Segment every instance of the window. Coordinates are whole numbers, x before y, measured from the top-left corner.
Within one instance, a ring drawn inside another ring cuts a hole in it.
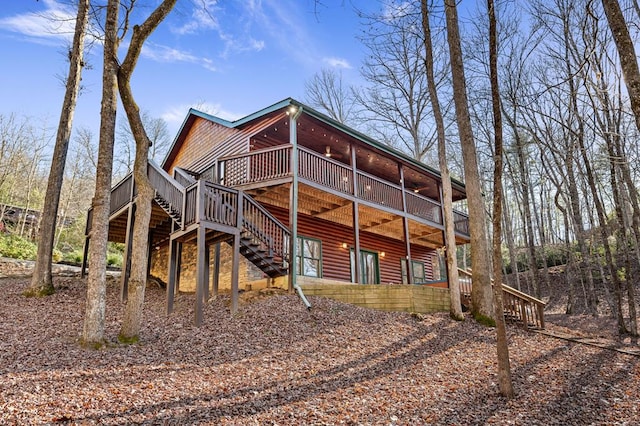
[[[321,260],[321,241],[319,240],[306,237],[298,236],[296,250],[296,270],[298,275],[301,275],[313,277],[322,277]]]
[[[414,284],[418,284],[426,282],[425,266],[423,262],[411,260],[412,281]],[[407,267],[406,269],[407,262],[405,259],[401,259],[402,280],[403,284],[408,284],[407,273]]]

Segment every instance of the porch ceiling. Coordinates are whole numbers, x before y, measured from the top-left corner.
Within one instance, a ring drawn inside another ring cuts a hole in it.
[[[373,146],[367,145],[355,138],[333,127],[310,116],[302,114],[297,123],[297,138],[300,145],[347,165],[351,165],[351,146],[355,147],[356,162],[358,170],[376,176],[396,185],[400,185],[400,175],[398,167],[398,161],[403,161],[379,150]],[[404,183],[406,188],[417,192],[434,200],[440,200],[438,185],[439,178],[419,170],[408,164],[404,169]],[[281,121],[253,136],[253,139],[261,141],[260,146],[272,146],[289,143],[289,116],[283,115]],[[465,198],[465,194],[454,188],[454,201]]]
[[[325,192],[311,186],[300,184],[298,196],[298,211],[303,214],[337,223],[349,227],[353,227],[353,214],[351,201],[332,193]],[[374,208],[360,203],[359,208],[359,218],[360,230],[399,240],[404,240],[404,233],[402,216]],[[410,220],[409,229],[411,243],[432,248],[438,248],[444,246],[442,231],[436,228]],[[289,198],[290,184],[255,189],[248,191],[257,201],[285,209],[289,208]]]

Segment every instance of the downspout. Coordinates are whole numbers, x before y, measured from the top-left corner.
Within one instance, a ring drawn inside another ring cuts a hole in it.
[[[303,110],[302,106],[294,106],[292,105],[287,113],[290,117],[290,142],[292,146],[291,157],[292,185],[290,195],[290,228],[291,232],[289,252],[289,275],[290,289],[295,290],[309,311],[311,309],[311,305],[305,296],[301,288],[297,283],[296,259],[297,255],[297,228],[298,220],[297,216],[298,210],[297,206],[298,202],[298,155],[297,132],[297,120]]]

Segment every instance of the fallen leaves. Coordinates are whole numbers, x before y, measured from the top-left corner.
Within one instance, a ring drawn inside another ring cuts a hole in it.
[[[145,324],[140,344],[127,346],[116,343],[122,309],[115,282],[109,285],[106,330],[111,343],[101,350],[84,349],[76,343],[82,328],[85,282],[77,278],[56,278],[57,293],[45,299],[26,299],[20,295],[29,281],[17,279],[0,280],[0,310],[0,424],[150,424],[309,425],[520,424],[630,424],[640,417],[640,358],[554,339],[510,327],[509,332],[513,378],[518,396],[510,402],[498,395],[493,331],[468,320],[462,323],[451,321],[446,313],[413,318],[409,314],[373,311],[320,298],[312,298],[313,310],[309,313],[295,295],[247,298],[236,317],[229,314],[227,296],[221,295],[206,306],[203,327],[193,327],[193,294],[179,294],[174,314],[166,317],[163,291],[149,286],[145,308]]]

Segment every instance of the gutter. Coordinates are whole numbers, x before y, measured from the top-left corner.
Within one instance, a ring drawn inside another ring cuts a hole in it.
[[[300,287],[297,283],[293,285],[294,289],[298,294],[300,298],[305,305],[308,311],[310,311],[312,307],[310,303],[306,297],[305,296],[301,287]]]

